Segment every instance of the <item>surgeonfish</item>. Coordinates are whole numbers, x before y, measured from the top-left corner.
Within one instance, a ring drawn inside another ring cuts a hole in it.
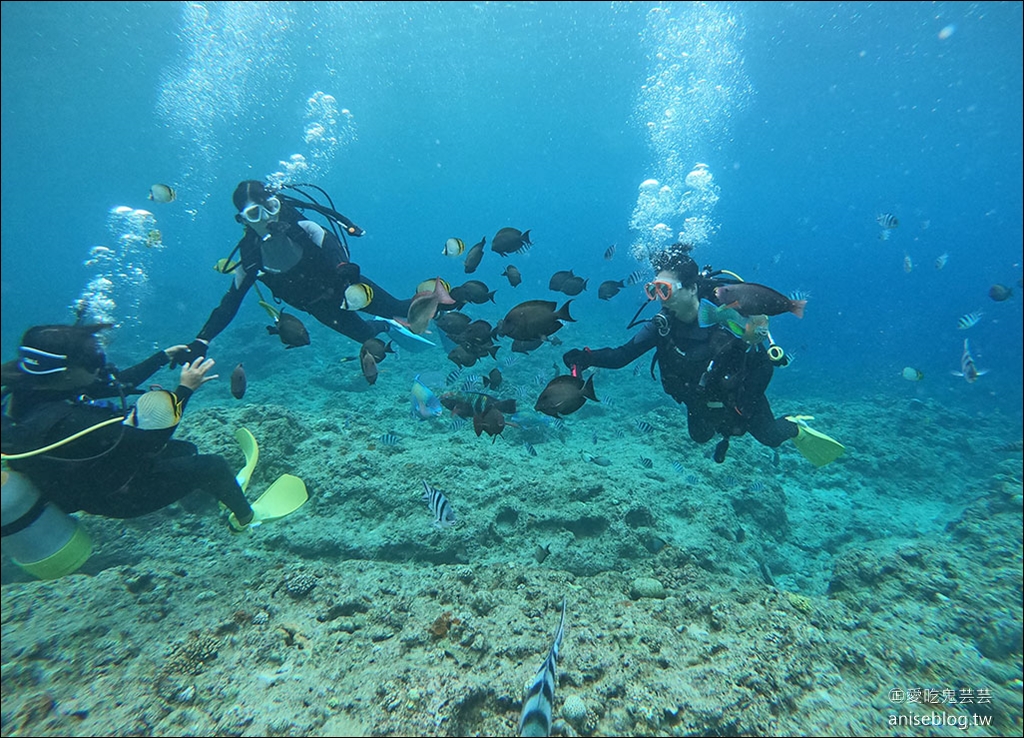
[[[968,339],[965,338],[961,360],[961,372],[953,372],[954,375],[963,377],[969,383],[974,383],[981,376],[988,373],[988,370],[978,370],[971,354]]]
[[[556,310],[557,306],[554,301],[530,300],[514,306],[498,324],[498,335],[522,341],[531,341],[549,336],[563,327],[562,321],[575,322],[569,313],[570,300]]]
[[[963,315],[958,321],[958,328],[961,330],[967,330],[978,324],[983,314],[981,310]]]
[[[230,387],[231,393],[235,398],[239,400],[243,399],[247,386],[247,380],[243,365],[241,362],[235,368],[232,373],[230,381]]]
[[[587,399],[598,401],[595,394],[592,375],[585,381],[581,378],[567,374],[556,377],[549,382],[538,398],[534,408],[536,411],[555,418],[560,418],[562,414],[570,414],[581,408]]]
[[[468,274],[474,272],[481,262],[484,252],[486,237],[482,237],[482,239],[468,250],[464,263],[464,272]]]
[[[434,526],[441,529],[452,526],[457,522],[453,508],[443,493],[430,485],[425,481],[423,481],[424,493],[422,498],[427,504],[434,516]]]
[[[501,275],[507,277],[511,287],[516,288],[522,281],[522,277],[518,268],[513,265],[509,264]]]
[[[602,300],[608,300],[615,296],[619,291],[625,287],[625,282],[621,280],[609,280],[602,283],[598,289],[598,298]]]
[[[360,350],[359,358],[362,373],[370,386],[374,385],[377,379],[379,373],[377,361],[374,354],[364,345]]]
[[[525,695],[519,723],[518,732],[520,736],[551,736],[552,712],[556,682],[556,669],[559,652],[564,635],[566,608],[566,599],[562,598],[560,622],[550,649],[535,678]]]
[[[495,235],[492,240],[491,250],[499,254],[504,257],[511,253],[515,253],[528,250],[532,243],[529,229],[523,232],[515,228],[507,227],[499,230]]]
[[[996,302],[1002,302],[1010,298],[1013,294],[1013,289],[1002,284],[997,283],[991,286],[988,292],[989,298]]]
[[[160,203],[170,203],[176,199],[176,193],[174,189],[168,185],[158,183],[151,186],[148,199]]]
[[[287,349],[309,345],[310,338],[307,330],[299,319],[293,315],[287,314],[282,310],[277,316],[274,326],[267,326],[268,333],[272,335],[278,335]]]

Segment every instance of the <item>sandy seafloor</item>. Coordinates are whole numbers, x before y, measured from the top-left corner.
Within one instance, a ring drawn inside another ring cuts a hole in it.
[[[515,735],[522,693],[548,651],[564,595],[568,613],[556,694],[556,735],[1021,735],[1022,474],[1019,421],[993,413],[967,413],[898,383],[846,398],[820,381],[812,390],[779,378],[768,391],[776,413],[811,412],[816,426],[845,442],[848,455],[825,469],[814,469],[787,443],[778,458],[748,437],[734,439],[727,463],[719,465],[685,435],[685,415],[643,371],[599,371],[594,381],[605,405],[589,403],[559,428],[526,414],[524,428],[508,428],[497,442],[449,427],[448,419],[415,422],[408,413],[411,378],[417,371],[438,392],[452,367],[441,351],[387,357],[378,384],[368,388],[355,363],[338,361],[353,344],[287,351],[241,327],[220,341],[223,374],[240,359],[249,367],[250,392],[240,403],[228,397],[226,381],[201,389],[177,434],[242,466],[232,430],[247,426],[260,441],[261,459],[249,491],[253,497],[284,471],[304,478],[312,498],[296,515],[240,534],[230,533],[215,503],[198,493],[156,514],[125,522],[83,517],[96,551],[81,572],[55,582],[31,582],[4,558],[2,591],[3,735]],[[504,370],[503,397],[528,386],[530,407],[559,353],[547,346]],[[447,493],[460,522],[438,530],[421,498],[423,479]],[[975,704],[925,705],[892,699],[892,690],[972,691]],[[891,726],[895,716],[941,725]],[[992,726],[955,727],[977,715]],[[485,374],[494,363],[485,362],[462,374]],[[611,458],[608,467],[587,462],[587,455]],[[380,440],[389,431],[400,439],[393,447]]]

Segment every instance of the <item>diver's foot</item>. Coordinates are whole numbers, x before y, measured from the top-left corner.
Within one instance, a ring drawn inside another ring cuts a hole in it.
[[[715,447],[713,454],[713,458],[715,462],[720,464],[724,462],[729,448],[729,438],[725,437]]]

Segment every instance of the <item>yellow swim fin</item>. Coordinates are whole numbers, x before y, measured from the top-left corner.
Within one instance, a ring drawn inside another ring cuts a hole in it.
[[[243,427],[235,430],[235,437],[241,448],[246,460],[244,467],[240,470],[236,476],[236,481],[244,493],[247,488],[252,474],[259,458],[259,451],[258,444],[252,433]]]
[[[787,416],[786,419],[798,424],[798,434],[793,440],[798,451],[816,467],[821,467],[828,464],[845,453],[845,447],[833,438],[808,426],[806,420],[813,420],[813,416],[798,415],[800,416]]]
[[[308,500],[308,494],[304,482],[298,477],[288,474],[282,474],[252,505],[254,516],[248,526],[254,526],[284,517],[296,511]],[[233,512],[229,517],[229,524],[238,531],[247,527],[239,524]]]

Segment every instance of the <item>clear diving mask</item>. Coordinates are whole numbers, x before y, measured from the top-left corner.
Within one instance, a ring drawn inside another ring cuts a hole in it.
[[[271,196],[261,203],[250,203],[243,208],[240,213],[245,220],[250,223],[257,223],[270,217],[276,216],[281,211],[281,201],[275,196]]]

